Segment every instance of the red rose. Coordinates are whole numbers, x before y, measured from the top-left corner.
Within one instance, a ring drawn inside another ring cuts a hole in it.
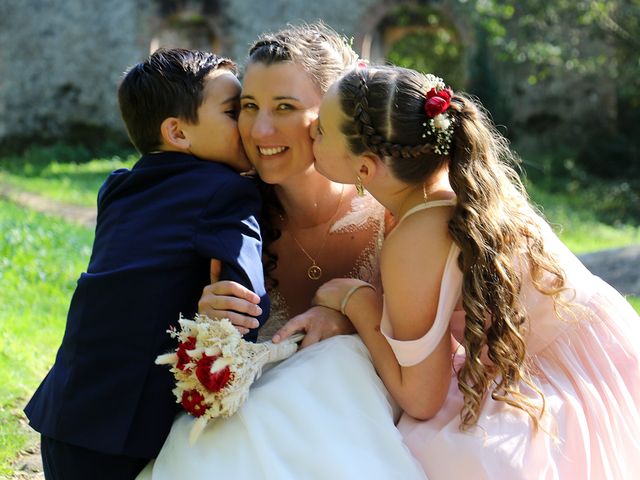
[[[432,118],[444,112],[449,108],[451,99],[453,93],[451,89],[448,87],[437,92],[433,87],[427,94],[427,99],[425,103],[425,111],[428,117]]]
[[[219,356],[209,356],[204,353],[202,357],[198,362],[196,368],[196,376],[205,388],[214,393],[219,392],[228,382],[231,376],[230,368],[226,366],[221,370],[211,373],[211,366]]]
[[[198,417],[205,413],[206,409],[206,405],[204,403],[204,396],[196,390],[192,390],[188,391],[184,391],[182,395],[182,399],[181,403],[184,409],[193,416]]]
[[[176,353],[178,358],[178,362],[176,366],[179,370],[185,370],[186,364],[192,361],[191,357],[187,353],[188,350],[193,350],[196,345],[196,337],[188,337],[188,340],[179,344]]]

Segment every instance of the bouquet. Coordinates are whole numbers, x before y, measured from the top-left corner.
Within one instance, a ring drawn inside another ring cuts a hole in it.
[[[176,387],[173,391],[177,402],[181,404],[186,411],[197,418],[190,433],[190,443],[193,444],[206,426],[209,419],[232,416],[246,399],[251,385],[261,375],[262,369],[267,363],[279,361],[291,356],[298,348],[297,343],[304,335],[295,335],[278,344],[267,342],[256,344],[243,340],[240,334],[228,319],[218,319],[212,320],[205,316],[196,315],[194,320],[179,318],[180,330],[174,327],[167,331],[173,338],[177,338],[179,343],[175,352],[157,356],[155,363],[159,365],[170,365],[176,380]]]

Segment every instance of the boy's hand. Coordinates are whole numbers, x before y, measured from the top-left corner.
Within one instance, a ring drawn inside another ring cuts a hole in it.
[[[212,284],[217,283],[220,279],[221,265],[221,261],[217,259],[211,259],[210,266],[210,283]]]
[[[199,313],[212,318],[228,318],[242,335],[248,333],[249,329],[258,327],[259,323],[253,316],[261,315],[262,311],[258,305],[260,301],[259,296],[238,283],[231,281],[220,281],[221,261],[212,258],[210,268],[210,274],[211,284],[206,286],[198,303]]]

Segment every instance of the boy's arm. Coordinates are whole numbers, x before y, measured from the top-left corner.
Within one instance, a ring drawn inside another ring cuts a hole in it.
[[[269,312],[269,303],[264,284],[264,278],[261,258],[262,254],[262,243],[257,219],[261,206],[260,194],[251,180],[238,176],[220,186],[209,200],[200,217],[194,237],[195,248],[205,258],[221,260],[220,280],[233,280],[254,292],[261,298],[260,305],[263,313],[257,318],[261,325],[267,320]],[[257,336],[257,328],[244,337],[249,340],[254,340]]]

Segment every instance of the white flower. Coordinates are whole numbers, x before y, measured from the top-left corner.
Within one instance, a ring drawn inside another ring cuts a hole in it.
[[[197,323],[195,321],[187,319],[180,317],[179,322],[182,328],[182,330],[190,333],[197,327]]]
[[[450,127],[451,123],[450,118],[449,120],[448,115],[444,114],[437,114],[433,119],[434,126],[438,129],[444,131],[448,129]]]
[[[177,363],[178,362],[178,358],[177,354],[173,353],[168,353],[166,354],[160,355],[156,358],[155,363],[157,365],[165,365],[170,364],[172,365]]]
[[[223,370],[224,368],[233,364],[233,360],[228,358],[220,357],[214,361],[210,368],[210,372],[213,373]]]
[[[429,92],[433,88],[439,91],[445,88],[445,84],[442,78],[436,76],[432,74],[425,74],[425,92]]]
[[[202,353],[205,352],[205,349],[201,347],[199,348],[195,348],[190,350],[186,350],[186,354],[190,357],[195,359],[199,359],[202,355]]]

